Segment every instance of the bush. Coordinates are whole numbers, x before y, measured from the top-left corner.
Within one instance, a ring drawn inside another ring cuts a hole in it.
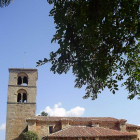
[[[22,140],[39,140],[39,138],[36,132],[29,131],[24,133],[23,134],[24,139]]]

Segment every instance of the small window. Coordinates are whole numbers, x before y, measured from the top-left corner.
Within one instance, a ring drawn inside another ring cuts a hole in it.
[[[21,102],[21,93],[18,93],[17,100],[17,102]]]
[[[26,103],[27,101],[27,94],[25,93],[23,93],[23,103]]]
[[[20,85],[22,84],[22,79],[23,78],[19,77],[18,78],[17,84]]]
[[[49,132],[50,134],[53,133],[53,126],[49,126]]]

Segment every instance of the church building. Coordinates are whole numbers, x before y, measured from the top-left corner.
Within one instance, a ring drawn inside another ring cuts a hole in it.
[[[128,121],[124,119],[118,119],[110,117],[64,117],[42,116],[36,116],[36,103],[37,87],[38,71],[39,70],[35,69],[10,68],[9,69],[9,79],[8,90],[7,107],[6,130],[6,140],[22,140],[24,132],[31,131],[36,132],[41,140],[98,140],[140,140],[140,126],[130,124],[126,123]]]

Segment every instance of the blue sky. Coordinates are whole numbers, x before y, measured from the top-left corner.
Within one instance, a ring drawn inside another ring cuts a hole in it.
[[[55,27],[54,23],[53,18],[48,16],[52,6],[48,4],[46,0],[31,0],[29,1],[26,0],[22,1],[15,1],[5,8],[0,8],[0,63],[1,61],[0,70],[0,100],[1,98],[0,107],[0,113],[1,111],[0,120],[0,140],[5,140],[5,133],[6,113],[6,108],[8,85],[8,79],[9,77],[8,68],[23,68],[24,58],[24,52],[26,52],[25,68],[36,68],[36,62],[40,59],[44,59],[45,57],[49,57],[49,53],[56,50],[59,47],[57,43],[51,43],[51,39],[55,33]],[[120,119],[126,119],[128,123],[139,125],[140,123],[140,108],[139,110],[140,101],[136,98],[131,101],[127,99],[127,92],[124,88],[120,88],[118,92],[114,96],[107,88],[99,95],[97,100],[93,101],[89,98],[90,99],[83,99],[85,91],[85,87],[80,89],[74,88],[74,82],[75,78],[70,70],[67,74],[57,75],[50,72],[50,64],[46,64],[38,68],[37,95],[37,108],[36,113],[39,114],[43,110],[48,111],[50,115],[62,115],[66,116],[101,117],[114,117]]]

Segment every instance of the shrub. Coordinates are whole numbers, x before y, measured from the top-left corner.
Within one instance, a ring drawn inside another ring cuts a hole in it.
[[[39,140],[39,138],[36,132],[29,131],[24,133],[23,134],[24,139],[22,140]]]

